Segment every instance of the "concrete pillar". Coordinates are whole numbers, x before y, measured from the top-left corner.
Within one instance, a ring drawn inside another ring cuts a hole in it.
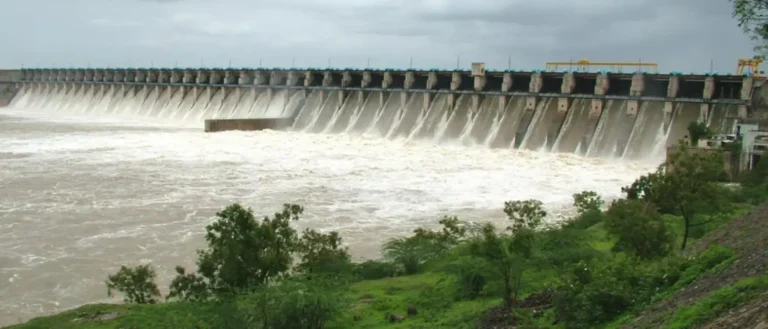
[[[143,83],[146,81],[147,77],[147,71],[143,69],[140,69],[136,70],[135,78],[134,82],[139,83]]]
[[[93,82],[95,77],[95,73],[94,70],[90,69],[86,69],[84,82],[85,81],[88,82]],[[39,78],[38,79],[39,81]]]
[[[332,73],[329,71],[325,71],[323,77],[322,86],[324,87],[330,87],[333,81]]]
[[[473,86],[475,91],[482,91],[485,86],[486,82],[486,78],[485,65],[484,63],[472,63],[472,69],[471,71],[473,79]]]
[[[135,83],[136,81],[137,70],[128,69],[124,71],[124,82],[131,83]],[[78,78],[74,79],[77,80],[77,79]]]
[[[249,85],[253,83],[253,81],[252,77],[247,70],[240,70],[239,73],[238,80],[238,84],[241,85]]]
[[[195,79],[194,78],[192,71],[188,70],[183,70],[182,75],[181,83],[185,84],[189,84],[193,83]]]
[[[342,79],[341,84],[342,87],[347,87],[351,84],[352,80],[352,76],[351,72],[345,70],[342,75]]]
[[[513,81],[511,73],[504,73],[503,76],[502,80],[501,91],[502,93],[510,91],[513,84]],[[506,107],[508,99],[507,100],[508,96],[504,95],[501,95],[499,101],[499,106],[498,110],[503,112]]]
[[[170,71],[170,83],[175,84],[181,83],[182,81],[183,75],[183,71],[176,69],[172,69],[174,70]]]
[[[366,88],[369,87],[369,86],[372,81],[372,76],[371,72],[367,71],[364,71],[362,76],[361,85],[362,88]]]
[[[273,70],[270,72],[270,76],[269,85],[272,86],[285,85],[286,83],[287,78],[287,74],[285,71],[277,70]]]
[[[111,69],[107,69],[106,71],[105,69],[103,80],[105,82],[114,82],[115,70]]]
[[[715,87],[715,82],[714,77],[709,76],[705,78],[703,92],[703,100],[707,101],[711,100],[714,93]],[[707,103],[700,104],[700,109],[699,122],[707,122],[709,114],[710,109],[710,105],[711,104]]]
[[[749,101],[751,98],[753,88],[754,84],[754,80],[753,77],[744,77],[742,85],[741,94],[741,100],[745,101]]]
[[[105,71],[106,70],[100,69],[96,69],[94,72],[94,81],[97,82],[102,82],[104,81]]]
[[[222,78],[222,73],[219,69],[215,69],[210,71],[209,84],[219,84]]]
[[[607,74],[602,73],[597,75],[595,88],[594,90],[594,94],[600,96],[604,96],[609,88],[609,80]],[[591,117],[599,116],[602,112],[604,103],[604,99],[594,99],[593,98],[589,115]]]
[[[159,70],[154,69],[150,69],[147,73],[147,77],[146,82],[149,83],[154,83],[158,82]]]
[[[386,89],[390,87],[392,83],[393,79],[391,71],[387,71],[385,72],[384,73],[382,83],[382,88]]]
[[[438,83],[437,72],[432,71],[428,72],[428,73],[426,89],[430,90],[435,88],[436,87]]]
[[[561,84],[561,94],[571,94],[575,87],[575,78],[573,73],[565,73],[563,76],[563,80]],[[566,112],[569,107],[569,97],[565,96],[566,97],[558,97],[558,112]]]
[[[543,85],[543,81],[542,77],[540,73],[536,72],[531,75],[531,80],[529,84],[529,93],[540,93],[541,89]],[[526,99],[526,105],[525,110],[532,111],[536,109],[537,101],[537,96],[528,96]]]
[[[209,83],[209,79],[208,77],[209,71],[207,70],[202,70],[202,69],[197,71],[197,76],[195,82],[197,84],[207,84]]]
[[[404,89],[411,89],[415,81],[415,73],[412,71],[408,71],[405,73],[404,82]]]
[[[631,82],[630,93],[630,97],[639,97],[643,94],[645,86],[645,76],[642,72],[638,72],[633,75]],[[639,109],[639,101],[635,99],[628,100],[627,109],[627,114],[632,116],[636,116]]]
[[[259,86],[264,86],[268,84],[269,84],[269,73],[263,70],[259,70],[255,72],[254,79],[254,85]]]
[[[450,88],[452,90],[458,90],[461,85],[461,81],[462,81],[460,72],[453,72],[452,75],[451,83]]]
[[[451,90],[458,90],[458,89],[461,85],[461,73],[459,72],[453,72],[450,87]],[[455,103],[455,99],[456,95],[452,93],[453,94],[449,94],[448,100],[448,104],[451,108],[453,107]]]
[[[668,84],[667,93],[667,98],[671,100],[665,101],[664,108],[664,114],[671,114],[674,108],[674,103],[672,99],[676,98],[680,87],[679,77],[675,75],[670,75]]]
[[[67,69],[65,75],[66,73],[65,80],[66,81],[73,81],[75,78],[75,73],[76,71],[72,69]],[[23,77],[22,78],[23,80]]]
[[[305,71],[304,74],[305,74],[304,85],[305,87],[309,87],[314,81],[314,75],[312,71]]]
[[[288,86],[294,86],[298,85],[298,82],[301,75],[301,72],[293,70],[288,71],[287,81],[286,82]]]
[[[119,69],[117,69],[113,71],[113,81],[116,82],[124,82],[125,76],[124,71]],[[69,77],[65,78],[65,82],[66,81],[70,80],[67,78]]]

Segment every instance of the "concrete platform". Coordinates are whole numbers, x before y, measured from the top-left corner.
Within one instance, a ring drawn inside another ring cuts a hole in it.
[[[274,130],[283,129],[289,127],[293,124],[293,119],[279,118],[275,119],[211,119],[205,120],[205,132],[239,131],[258,131],[268,129]]]

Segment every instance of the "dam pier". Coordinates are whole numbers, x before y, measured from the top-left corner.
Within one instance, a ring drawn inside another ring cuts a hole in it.
[[[450,140],[470,145],[577,153],[589,156],[636,158],[663,153],[667,146],[688,133],[684,130],[690,121],[706,122],[714,131],[729,133],[736,119],[749,117],[758,100],[753,96],[763,85],[763,79],[749,75],[738,75],[620,72],[486,70],[484,63],[475,63],[467,70],[288,68],[129,68],[28,69],[3,71],[0,75],[0,104],[18,107],[82,107],[85,112],[134,115],[205,123],[206,131],[276,129],[297,130],[316,133],[372,133],[387,138]]]

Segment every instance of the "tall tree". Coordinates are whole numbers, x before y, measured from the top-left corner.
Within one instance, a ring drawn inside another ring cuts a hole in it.
[[[760,58],[768,54],[768,0],[730,0],[733,4],[733,9],[732,16],[738,20],[738,24],[744,31],[755,43],[755,50]]]
[[[724,173],[724,162],[721,152],[708,152],[690,148],[681,140],[675,152],[669,155],[666,164],[666,170],[662,176],[657,176],[657,181],[652,184],[651,191],[652,201],[663,209],[677,208],[684,221],[684,232],[681,249],[685,249],[691,227],[706,224],[715,215],[724,212],[727,204],[723,198],[718,182]],[[710,215],[710,219],[699,222],[694,221],[701,215]]]

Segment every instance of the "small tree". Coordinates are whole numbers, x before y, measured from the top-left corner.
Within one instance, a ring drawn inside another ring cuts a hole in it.
[[[139,265],[134,268],[130,268],[122,265],[120,269],[115,275],[109,275],[106,283],[108,296],[112,297],[114,291],[118,291],[124,294],[124,301],[127,303],[152,304],[157,302],[156,297],[160,297],[160,292],[155,282],[156,276],[156,272],[150,264]]]
[[[543,219],[547,216],[547,212],[544,210],[542,202],[538,200],[530,199],[529,200],[519,201],[506,201],[504,207],[504,212],[512,223],[512,225],[507,229],[516,230],[524,228],[535,230],[541,226]]]
[[[337,232],[331,232],[327,234],[320,233],[314,230],[306,229],[303,233],[298,244],[298,250],[301,255],[301,262],[296,268],[298,272],[308,275],[317,274],[338,274],[352,271],[352,266],[347,248],[342,246],[342,239]]]
[[[205,237],[208,244],[208,250],[198,250],[198,273],[208,282],[210,290],[217,293],[230,293],[268,283],[286,273],[291,267],[293,254],[297,249],[298,241],[297,232],[290,226],[290,222],[298,220],[303,210],[302,206],[288,204],[284,205],[282,212],[276,213],[273,218],[265,217],[260,222],[256,221],[251,209],[246,209],[238,204],[233,204],[217,214],[217,220],[206,227],[207,233]]]
[[[527,200],[523,201],[513,201],[505,202],[504,212],[512,223],[507,229],[511,234],[498,233],[492,224],[486,224],[482,228],[480,237],[470,242],[469,246],[470,254],[486,260],[502,278],[504,285],[502,296],[505,308],[511,308],[516,304],[522,284],[522,279],[528,260],[532,257],[536,233],[535,231],[542,225],[543,219],[547,214],[539,200]]]
[[[170,285],[169,294],[166,296],[166,300],[204,301],[209,299],[210,293],[208,285],[204,278],[193,273],[186,273],[185,267],[176,266],[175,270],[177,274]]]
[[[384,259],[402,267],[404,274],[409,275],[419,272],[423,264],[427,261],[434,258],[435,253],[434,246],[431,241],[419,236],[394,238],[387,241],[382,248],[382,251]]]
[[[620,199],[613,202],[607,213],[605,221],[605,227],[609,234],[617,237],[617,241],[613,248],[614,251],[628,252],[640,258],[649,259],[666,256],[671,249],[674,241],[674,235],[670,233],[660,214],[656,210],[654,204],[637,200],[625,199]]]
[[[712,134],[705,122],[691,121],[687,127],[689,133],[690,145],[693,146],[697,146],[699,140]]]
[[[579,214],[583,214],[587,212],[594,211],[599,211],[604,204],[604,202],[600,196],[596,192],[592,191],[584,191],[572,195],[574,200],[573,205],[576,207]]]

